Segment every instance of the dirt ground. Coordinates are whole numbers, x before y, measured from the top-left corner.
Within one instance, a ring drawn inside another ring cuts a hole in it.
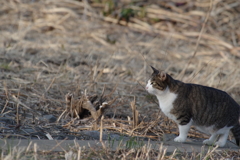
[[[173,21],[172,19],[164,20],[146,27],[146,23],[140,23],[135,16],[127,25],[124,20],[118,23],[101,15],[98,8],[87,1],[57,0],[1,0],[0,5],[0,82],[1,86],[0,105],[1,116],[13,121],[9,124],[2,123],[1,137],[16,135],[26,138],[32,134],[25,129],[33,129],[45,134],[32,136],[39,139],[47,139],[46,133],[55,134],[72,134],[82,130],[89,130],[94,128],[93,123],[89,123],[68,117],[62,117],[59,122],[49,123],[41,118],[45,115],[52,115],[58,119],[65,109],[65,95],[70,92],[76,97],[82,94],[101,94],[105,85],[107,94],[111,93],[110,98],[118,97],[107,113],[126,118],[119,118],[125,121],[123,126],[120,122],[106,122],[105,128],[110,128],[115,125],[114,131],[128,133],[129,128],[124,131],[125,122],[128,121],[127,116],[132,117],[131,102],[136,98],[136,106],[141,118],[146,122],[138,130],[134,130],[134,134],[144,135],[151,133],[156,136],[166,132],[176,132],[175,125],[162,115],[158,120],[157,118],[161,113],[154,97],[148,94],[144,89],[147,80],[151,73],[150,65],[165,71],[177,79],[190,83],[195,83],[213,87],[226,91],[240,104],[240,41],[239,23],[234,13],[240,13],[233,8],[225,9],[221,3],[215,1],[210,14],[207,7],[200,7],[193,3],[193,9],[187,8],[183,15],[189,16],[193,21]],[[229,4],[235,2],[229,1]]]

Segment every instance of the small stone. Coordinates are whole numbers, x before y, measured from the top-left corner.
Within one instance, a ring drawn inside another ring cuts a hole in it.
[[[50,123],[54,123],[57,119],[55,116],[51,115],[44,115],[41,119],[41,120],[46,121]]]
[[[14,120],[10,118],[4,117],[0,117],[0,122],[8,124],[12,124],[13,125],[14,124]]]
[[[25,128],[24,131],[30,134],[33,133],[37,132],[31,128]]]

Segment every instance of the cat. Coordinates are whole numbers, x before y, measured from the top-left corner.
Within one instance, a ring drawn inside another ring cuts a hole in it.
[[[230,131],[232,132],[236,140],[236,143],[239,147],[240,137],[240,106],[226,92],[213,88],[196,84],[185,83],[174,79],[169,75],[163,71],[160,71],[151,66],[153,72],[146,86],[146,90],[151,94],[155,95],[159,102],[159,106],[163,113],[169,118],[176,122],[178,126],[179,130],[179,136],[174,139],[175,142],[185,142],[187,137],[188,131],[192,125],[202,132],[211,135],[210,138],[203,141],[203,144],[209,145],[213,145],[221,147],[225,146]]]

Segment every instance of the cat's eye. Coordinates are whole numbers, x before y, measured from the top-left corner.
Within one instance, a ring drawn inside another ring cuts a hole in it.
[[[151,85],[154,85],[155,83],[156,82],[151,82]]]

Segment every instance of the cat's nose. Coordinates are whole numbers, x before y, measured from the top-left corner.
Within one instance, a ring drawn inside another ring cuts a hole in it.
[[[146,90],[148,90],[148,87],[146,85]]]

